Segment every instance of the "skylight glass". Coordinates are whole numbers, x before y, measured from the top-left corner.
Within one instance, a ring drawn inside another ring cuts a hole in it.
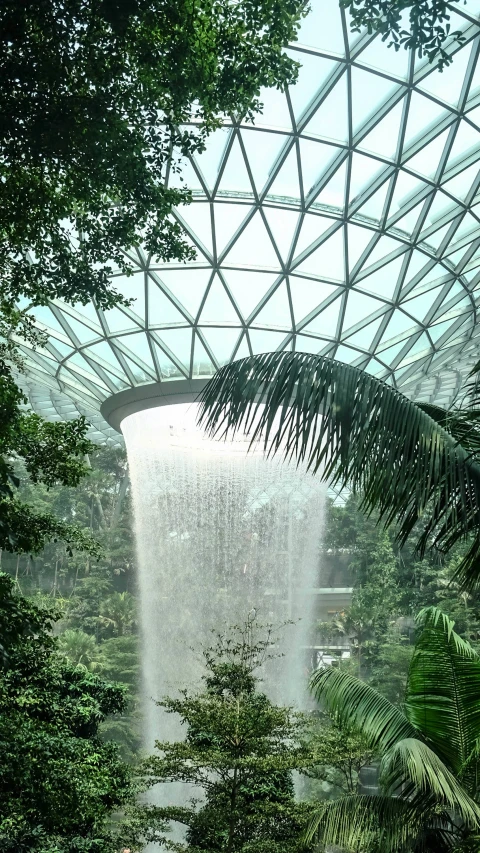
[[[92,305],[74,309],[59,302],[37,311],[38,324],[51,335],[44,352],[35,354],[20,342],[28,373],[20,379],[34,409],[52,419],[85,414],[92,423],[92,437],[114,438],[98,411],[103,400],[120,390],[137,385],[208,376],[231,359],[269,350],[300,350],[331,355],[379,376],[413,397],[445,403],[454,397],[472,363],[479,357],[475,326],[480,288],[479,254],[476,241],[480,241],[480,134],[477,105],[480,94],[480,69],[476,60],[480,30],[471,21],[479,13],[474,1],[456,8],[455,24],[467,32],[463,46],[453,42],[454,62],[442,73],[403,50],[396,53],[374,35],[352,35],[336,0],[312,0],[312,10],[289,53],[302,64],[298,85],[285,94],[265,90],[263,113],[252,124],[228,122],[210,138],[205,153],[186,162],[184,176],[193,193],[193,204],[173,212],[197,250],[197,259],[188,264],[137,261],[138,269],[130,279],[117,274],[112,283],[135,301],[131,308],[103,312]]]

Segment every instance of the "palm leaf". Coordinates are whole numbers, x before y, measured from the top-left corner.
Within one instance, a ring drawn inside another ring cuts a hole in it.
[[[453,810],[465,825],[475,828],[480,828],[480,807],[469,795],[463,786],[450,771],[438,755],[424,742],[415,738],[407,738],[398,742],[383,756],[381,764],[381,780],[387,789],[396,792],[407,786],[408,794],[432,796],[445,808]],[[409,799],[404,792],[402,797]]]
[[[304,839],[307,844],[315,838],[320,837],[324,845],[336,845],[347,850],[369,849],[370,842],[377,840],[375,847],[385,853],[401,853],[412,850],[415,843],[430,815],[431,802],[426,798],[422,809],[416,803],[381,795],[350,795],[339,799],[321,804],[312,817],[307,828]],[[439,830],[442,823],[440,817]]]
[[[398,541],[403,544],[421,517],[424,530],[417,544],[421,555],[430,544],[445,552],[472,532],[480,531],[480,467],[466,450],[433,418],[393,388],[356,368],[321,356],[283,352],[253,356],[223,367],[201,392],[199,420],[211,435],[223,436],[241,429],[250,434],[253,442],[261,439],[269,453],[304,462],[311,471],[341,487],[348,485],[362,494],[362,506],[368,512],[376,510],[385,525],[398,523]],[[480,535],[461,568],[463,582],[471,587],[480,579]]]
[[[456,409],[445,409],[431,404],[423,403],[418,403],[419,408],[427,414],[449,433],[462,447],[477,458],[480,456],[480,409],[476,408]]]
[[[456,773],[460,773],[475,747],[480,731],[480,660],[474,649],[453,630],[454,624],[452,620],[435,607],[422,610],[417,619],[423,629],[417,641],[410,666],[405,703],[405,712],[411,724],[423,733],[426,740]]]
[[[374,750],[385,751],[392,747],[397,741],[405,738],[421,736],[400,709],[392,704],[372,687],[351,675],[334,668],[328,668],[314,673],[310,683],[312,692],[318,701],[322,701],[329,710],[335,713],[342,724],[360,730],[369,745]]]

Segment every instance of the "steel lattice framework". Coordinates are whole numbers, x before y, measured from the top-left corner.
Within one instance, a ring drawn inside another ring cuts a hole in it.
[[[50,334],[48,345],[34,352],[21,343],[28,373],[20,379],[34,409],[52,420],[84,413],[92,423],[92,438],[113,440],[114,433],[98,412],[102,401],[121,390],[141,384],[211,375],[220,365],[249,354],[289,348],[329,355],[357,366],[395,385],[413,398],[449,403],[458,391],[472,362],[480,357],[480,328],[476,327],[480,288],[480,30],[478,19],[480,0],[453,7],[451,25],[465,34],[463,44],[452,43],[453,63],[442,73],[403,49],[396,53],[374,35],[350,33],[348,22],[334,0],[326,4],[316,0],[290,53],[302,63],[298,84],[286,93],[264,92],[265,110],[252,125],[231,119],[211,137],[206,152],[186,163],[182,174],[194,197],[193,204],[173,212],[197,251],[197,260],[188,264],[159,264],[139,250],[131,259],[136,271],[133,277],[115,276],[116,287],[137,300],[131,309],[98,310],[94,305],[72,307],[58,301],[34,310],[39,326]],[[178,186],[179,176],[172,173],[166,179]]]

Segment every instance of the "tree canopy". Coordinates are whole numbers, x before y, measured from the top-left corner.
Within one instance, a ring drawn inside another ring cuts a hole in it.
[[[437,61],[440,71],[452,61],[451,55],[444,47],[446,41],[453,36],[458,42],[462,42],[461,31],[452,31],[450,21],[453,4],[460,0],[394,0],[344,0],[340,0],[340,5],[349,10],[352,20],[352,31],[358,31],[365,26],[369,32],[376,31],[381,34],[383,40],[392,39],[388,44],[398,50],[403,47],[418,53],[419,57],[426,56],[430,62]]]
[[[134,793],[130,768],[119,758],[117,746],[99,739],[99,726],[107,716],[121,713],[125,705],[124,690],[90,673],[83,667],[69,665],[57,652],[57,640],[50,634],[56,613],[40,609],[12,591],[12,580],[0,574],[2,601],[12,597],[7,617],[14,615],[14,622],[5,641],[4,662],[0,669],[0,741],[2,756],[0,775],[0,847],[7,853],[109,853],[118,845],[109,823],[112,811],[122,805]]]
[[[0,8],[0,111],[1,115],[0,172],[3,199],[0,211],[0,259],[3,309],[12,311],[20,294],[36,305],[57,297],[84,304],[94,297],[103,308],[123,299],[108,282],[112,264],[128,273],[130,264],[123,253],[141,244],[147,252],[166,260],[191,258],[194,252],[184,239],[179,225],[169,216],[172,206],[189,200],[189,192],[165,186],[167,171],[178,168],[178,156],[204,147],[205,136],[219,125],[222,112],[251,116],[260,108],[259,91],[262,86],[283,87],[295,79],[297,65],[282,49],[294,37],[304,4],[301,0],[143,0],[29,0],[23,3],[7,0]]]
[[[311,746],[300,744],[301,722],[289,708],[274,706],[260,688],[257,670],[271,654],[272,633],[266,629],[264,637],[260,636],[260,626],[252,621],[218,635],[215,644],[204,652],[205,672],[201,689],[195,693],[185,690],[179,698],[166,698],[160,703],[168,713],[177,714],[185,729],[185,739],[177,742],[156,742],[157,752],[145,762],[142,769],[147,785],[169,782],[181,782],[196,786],[204,795],[203,803],[196,796],[183,807],[150,805],[139,807],[132,823],[135,840],[154,841],[180,853],[222,853],[291,853],[310,848],[303,846],[302,837],[310,811],[309,804],[295,802],[291,770],[302,768],[311,758]],[[167,833],[172,821],[186,826],[185,844],[171,840]]]

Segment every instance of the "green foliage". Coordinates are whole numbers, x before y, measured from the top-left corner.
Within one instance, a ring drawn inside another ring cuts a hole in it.
[[[480,729],[480,660],[474,649],[453,630],[455,624],[437,608],[427,608],[417,616],[420,631],[411,664],[403,709],[396,708],[370,686],[346,673],[331,668],[314,674],[311,689],[344,725],[357,727],[371,749],[379,753],[382,794],[377,797],[366,796],[345,798],[322,806],[311,823],[307,835],[310,840],[319,831],[324,843],[335,843],[354,851],[375,842],[384,853],[411,853],[418,850],[439,851],[467,848],[478,836],[480,825],[478,777],[479,766],[478,733]]]
[[[15,460],[21,460],[25,470],[33,483],[44,483],[48,488],[58,483],[68,486],[76,486],[87,471],[83,457],[93,447],[85,436],[87,425],[83,417],[75,421],[47,423],[33,413],[25,413],[22,407],[26,400],[13,381],[10,370],[2,361],[0,356],[0,546],[2,550],[39,553],[46,540],[64,539],[70,551],[74,546],[97,556],[99,550],[98,545],[75,523],[67,524],[50,512],[35,512],[32,506],[21,500],[16,491],[20,482],[15,469]]]
[[[94,297],[105,309],[123,299],[112,287],[108,278],[112,263],[128,274],[132,269],[122,251],[143,244],[147,252],[167,260],[185,260],[194,256],[177,222],[169,216],[173,205],[189,201],[189,191],[165,187],[166,170],[178,170],[178,156],[204,148],[205,135],[218,125],[220,112],[253,115],[260,107],[258,95],[261,85],[283,87],[295,78],[297,66],[282,49],[294,37],[303,7],[301,0],[222,0],[130,0],[30,2],[20,4],[8,0],[1,5],[0,111],[3,116],[0,155],[2,206],[0,217],[0,264],[2,271],[2,301],[10,309],[22,293],[34,305],[56,297],[85,304]]]
[[[450,18],[452,3],[446,0],[384,0],[340,0],[340,5],[349,10],[352,20],[352,30],[358,32],[362,27],[366,27],[368,32],[376,31],[382,34],[382,41],[391,38],[389,46],[393,46],[396,51],[402,46],[416,52],[420,58],[425,55],[431,63],[437,60],[440,72],[453,61],[449,51],[445,49],[445,45],[455,40],[460,43],[464,40],[460,31],[451,31]],[[408,11],[408,29],[406,23],[405,11]],[[453,0],[454,4],[460,0]]]
[[[129,768],[120,760],[115,745],[99,740],[99,726],[108,716],[120,713],[126,703],[122,690],[90,673],[82,666],[74,667],[66,663],[56,652],[57,642],[50,631],[55,615],[40,609],[17,595],[15,601],[19,625],[30,625],[35,633],[15,632],[9,636],[7,662],[0,671],[0,741],[3,760],[0,775],[0,847],[8,853],[111,853],[117,843],[109,825],[111,813],[128,800],[134,791]],[[3,589],[13,595],[11,580],[1,574],[0,579]]]
[[[307,787],[310,796],[316,794],[321,799],[342,794],[352,794],[357,791],[359,771],[372,760],[373,754],[365,738],[356,730],[341,724],[337,718],[324,712],[317,712],[306,729],[307,744],[311,754],[312,765],[304,771],[312,782]]]
[[[89,454],[89,475],[75,487],[32,485],[29,480],[22,480],[20,496],[26,498],[36,513],[53,513],[69,525],[74,518],[84,536],[93,536],[101,543],[102,551],[98,559],[92,560],[90,554],[78,551],[68,555],[60,544],[49,543],[33,560],[26,556],[3,553],[1,557],[2,567],[14,577],[17,589],[30,596],[34,604],[54,608],[61,614],[57,626],[59,650],[72,665],[80,664],[100,676],[122,684],[125,689],[126,706],[124,711],[105,721],[100,728],[101,737],[113,740],[119,745],[122,756],[130,762],[134,762],[140,746],[141,725],[138,694],[139,666],[138,640],[135,635],[137,619],[135,599],[130,590],[134,588],[133,570],[134,566],[129,494],[127,487],[125,451],[101,446]]]
[[[132,824],[137,835],[179,851],[219,851],[253,853],[284,853],[302,849],[301,835],[310,810],[307,804],[295,803],[291,770],[302,768],[311,758],[311,751],[300,743],[301,723],[288,708],[274,706],[258,688],[257,667],[267,658],[271,637],[255,640],[256,626],[250,622],[245,626],[234,628],[228,636],[219,636],[214,646],[205,652],[206,673],[203,679],[203,689],[198,693],[183,692],[180,698],[166,698],[160,704],[169,713],[177,714],[185,729],[185,740],[178,742],[157,742],[158,753],[147,759],[142,768],[147,785],[173,781],[193,784],[203,791],[204,801],[192,800],[185,808],[145,806],[138,809]],[[173,843],[165,834],[172,820],[187,827],[185,843]]]
[[[281,352],[252,356],[225,366],[208,383],[200,395],[200,421],[211,435],[223,435],[241,428],[250,434],[253,441],[260,439],[271,454],[304,461],[312,472],[340,487],[348,486],[362,495],[361,508],[368,513],[375,511],[384,526],[396,525],[398,544],[404,544],[413,531],[417,532],[417,553],[421,558],[431,546],[444,554],[468,537],[473,539],[471,547],[457,568],[457,575],[466,589],[473,589],[480,575],[480,468],[475,453],[460,444],[455,436],[455,412],[435,418],[388,385],[359,369],[326,357],[296,352]],[[477,418],[473,416],[474,428],[478,432]]]

